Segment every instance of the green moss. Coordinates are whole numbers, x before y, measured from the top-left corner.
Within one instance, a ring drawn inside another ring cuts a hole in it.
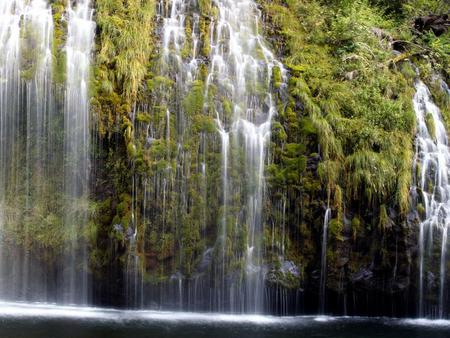
[[[429,132],[431,137],[434,139],[436,138],[436,129],[434,121],[433,116],[431,113],[427,113],[425,117],[425,121],[428,131]]]
[[[341,221],[337,219],[332,219],[329,224],[329,229],[331,237],[337,240],[341,241],[343,240],[342,231],[343,229],[343,225]]]
[[[282,77],[280,68],[278,66],[274,66],[272,70],[272,83],[275,89],[276,88],[280,88],[282,83]]]
[[[426,211],[424,206],[422,205],[424,204],[419,203],[416,208],[418,213],[421,218],[425,217],[425,215]]]
[[[52,8],[54,24],[54,29],[52,45],[52,53],[54,57],[53,62],[53,71],[52,73],[54,82],[61,84],[65,83],[66,75],[66,55],[64,46],[65,46],[67,35],[67,22],[64,17],[66,2],[62,0],[57,0],[52,3]]]
[[[205,14],[209,12],[211,8],[211,0],[199,0],[198,3],[200,13],[204,13]]]
[[[195,115],[192,127],[194,131],[199,132],[209,133],[213,133],[217,131],[217,124],[215,120],[211,117],[209,116],[199,115]]]
[[[183,106],[186,114],[191,117],[197,114],[201,114],[204,106],[204,90],[203,81],[198,80],[193,83],[189,92],[183,101]]]
[[[359,218],[360,217],[355,216],[352,220],[351,225],[352,230],[352,234],[353,240],[357,240],[356,239],[358,235],[361,231],[362,229],[361,222]]]
[[[384,204],[380,206],[379,217],[379,228],[383,231],[385,231],[391,227],[391,222],[389,216],[388,216],[386,207]]]
[[[151,117],[149,113],[145,113],[141,112],[137,114],[136,119],[139,122],[149,124],[151,120]]]

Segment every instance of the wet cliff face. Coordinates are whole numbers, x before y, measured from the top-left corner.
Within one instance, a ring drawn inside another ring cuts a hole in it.
[[[416,73],[411,62],[419,67],[419,75],[429,84],[447,122],[448,102],[433,80],[433,73],[444,73],[448,61],[439,44],[446,45],[446,39],[412,32],[410,23],[421,10],[395,4],[398,22],[388,19],[392,9],[363,2],[358,10],[348,4],[294,1],[263,3],[252,9],[261,19],[253,22],[283,66],[273,68],[268,87],[243,88],[257,103],[263,92],[272,91],[276,113],[272,118],[270,138],[264,158],[264,183],[260,221],[263,231],[260,244],[263,251],[259,262],[265,283],[264,309],[279,313],[290,311],[317,312],[323,301],[325,311],[341,313],[412,315],[417,312],[416,300],[419,295],[419,225],[422,219],[412,196],[416,122],[412,103]],[[231,55],[233,29],[223,28],[222,45],[215,40],[223,9],[220,3],[159,3],[152,31],[156,54],[149,60],[139,60],[148,68],[132,98],[114,107],[123,115],[113,114],[107,124],[109,146],[102,148],[107,162],[114,163],[104,176],[122,183],[110,186],[104,209],[110,217],[100,226],[110,239],[99,238],[100,247],[114,248],[104,266],[115,260],[127,293],[128,304],[134,306],[160,304],[187,309],[238,309],[236,302],[227,292],[237,285],[235,295],[246,295],[250,222],[246,216],[249,207],[246,165],[248,149],[228,148],[228,142],[240,143],[229,136],[235,114],[233,83],[226,89],[220,81],[228,80],[223,68],[236,61],[217,59],[215,49],[219,43],[220,55]],[[119,81],[112,83],[120,97],[133,87]],[[324,243],[324,216],[328,207],[331,214]],[[437,306],[437,294],[430,291],[429,307]],[[210,75],[215,73],[223,75],[213,82]],[[121,46],[119,53],[127,54],[127,46]]]
[[[96,304],[192,310],[287,313],[318,313],[411,316],[419,313],[447,316],[447,266],[442,218],[437,210],[435,227],[429,209],[441,210],[424,197],[433,196],[432,201],[445,202],[444,194],[434,188],[446,186],[443,179],[435,180],[436,165],[427,163],[417,140],[419,133],[417,89],[418,78],[428,89],[427,99],[440,111],[425,108],[422,114],[430,142],[439,149],[436,135],[449,129],[448,62],[449,33],[431,28],[414,30],[414,20],[432,8],[439,14],[446,11],[444,2],[428,0],[414,6],[407,2],[240,1],[120,1],[99,0],[91,5],[83,1],[40,3],[49,24],[14,6],[4,10],[10,19],[0,32],[8,32],[7,48],[0,51],[0,81],[5,77],[18,89],[0,82],[1,108],[0,221],[5,253],[1,271],[2,279],[21,286],[14,293],[25,299],[92,302]],[[29,275],[43,276],[32,288]],[[45,25],[32,35],[27,27]],[[49,296],[39,297],[45,288]]]

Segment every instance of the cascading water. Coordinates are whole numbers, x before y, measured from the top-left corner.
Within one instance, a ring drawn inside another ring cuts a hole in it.
[[[3,232],[6,204],[6,192],[8,189],[7,185],[11,168],[10,159],[14,151],[14,141],[16,136],[17,122],[17,116],[19,108],[19,99],[16,94],[20,91],[19,49],[20,47],[20,23],[22,7],[13,0],[9,1],[3,1],[0,5],[0,223],[3,237]]]
[[[49,180],[52,170],[54,130],[51,125],[54,113],[51,86],[51,64],[52,60],[51,47],[53,28],[53,21],[51,11],[46,1],[40,0],[26,1],[9,0],[0,2],[0,224],[2,244],[1,248],[0,295],[5,298],[24,299],[47,299],[46,277],[41,270],[37,259],[33,256],[31,246],[36,229],[33,221],[45,206],[42,199],[53,191]],[[16,245],[9,245],[11,241],[15,241]]]
[[[80,228],[86,224],[87,192],[89,161],[88,87],[90,50],[93,43],[94,29],[88,2],[76,3],[74,11],[68,3],[67,18],[67,76],[66,89],[63,94],[63,84],[54,82],[52,45],[54,21],[49,3],[43,0],[20,1],[8,0],[0,2],[0,223],[1,235],[0,296],[5,299],[81,303],[86,303],[87,280],[82,271],[86,271],[86,267],[79,269],[81,262],[86,262],[84,250],[73,245],[74,239],[81,233]]]
[[[331,210],[328,206],[324,214],[323,230],[322,238],[321,259],[320,283],[319,296],[319,312],[323,314],[325,310],[325,295],[326,287],[327,265],[327,247],[328,227],[330,220],[331,214]]]
[[[77,302],[86,303],[88,286],[87,279],[87,265],[86,250],[82,241],[79,237],[87,221],[87,201],[89,190],[89,151],[90,147],[89,130],[89,98],[88,89],[90,70],[91,49],[93,45],[95,30],[95,24],[92,20],[93,11],[90,6],[90,0],[79,0],[72,9],[69,1],[68,18],[68,30],[66,50],[67,56],[67,74],[66,95],[64,115],[64,154],[65,158],[64,169],[64,188],[67,199],[65,217],[65,226],[70,234],[69,251],[67,255],[67,270],[64,275],[66,291],[65,300],[71,303]],[[82,261],[80,270],[77,261]]]
[[[205,4],[196,1],[174,0],[158,4],[158,19],[162,44],[160,66],[151,88],[156,94],[153,109],[158,117],[146,126],[139,122],[134,126],[138,133],[146,135],[146,147],[162,146],[161,163],[153,174],[142,179],[154,183],[145,193],[144,200],[147,231],[158,236],[160,245],[167,249],[167,255],[177,252],[175,263],[152,256],[144,265],[158,266],[151,271],[127,268],[137,273],[155,275],[155,269],[159,275],[173,273],[168,280],[157,282],[157,287],[147,286],[144,291],[147,304],[157,302],[159,306],[193,310],[245,312],[262,312],[264,308],[265,282],[264,248],[263,244],[265,188],[264,172],[267,159],[272,117],[276,114],[277,91],[286,82],[286,71],[269,50],[258,30],[260,14],[254,1],[217,1]],[[185,251],[185,244],[192,245],[189,238],[196,233],[190,228],[198,223],[200,257],[188,271],[189,277],[185,276],[186,263],[193,251]],[[209,176],[209,165],[214,170],[218,162],[206,154],[218,151],[221,156],[220,166],[221,180]],[[194,145],[184,137],[188,128],[200,129],[199,143]],[[191,210],[191,200],[201,198],[204,202],[203,210]],[[214,200],[216,210],[212,212],[208,210],[207,200]],[[205,128],[200,123],[215,121],[215,128]],[[208,243],[207,234],[216,233],[215,241]],[[274,67],[280,78],[274,86]],[[143,279],[127,277],[128,283]],[[149,245],[145,256],[153,255]],[[193,220],[191,214],[197,212],[198,219]],[[138,109],[145,112],[149,107],[143,106]]]
[[[244,282],[235,279],[228,285],[221,285],[222,291],[231,288],[230,302],[232,311],[259,312],[263,311],[264,288],[263,247],[264,217],[262,213],[265,187],[264,176],[264,168],[267,150],[267,143],[270,138],[271,119],[276,112],[271,86],[273,68],[277,66],[281,74],[285,76],[284,68],[267,48],[258,30],[260,18],[256,3],[252,1],[219,1],[214,2],[219,12],[217,22],[213,23],[211,30],[210,70],[207,79],[207,90],[214,85],[221,96],[230,102],[230,113],[224,110],[221,103],[215,101],[212,108],[218,115],[222,145],[223,166],[222,170],[224,189],[222,232],[223,239],[222,250],[227,251],[228,222],[233,222],[239,227],[246,227],[247,238],[243,260],[245,265]],[[234,204],[229,208],[240,209],[236,214],[229,213],[227,206],[230,201],[224,199],[231,195],[240,194],[240,207]],[[230,163],[226,157],[230,153],[236,153],[240,148],[245,153],[241,161]],[[243,173],[245,182],[240,181],[235,178],[230,179],[226,165]],[[226,267],[226,260],[224,256],[222,264]],[[233,141],[228,141],[229,136]],[[228,273],[222,268],[223,273]]]
[[[431,314],[443,317],[446,311],[444,294],[445,288],[447,234],[450,223],[450,188],[449,181],[450,153],[447,135],[439,108],[433,103],[429,89],[422,81],[418,80],[415,85],[416,91],[413,102],[417,120],[416,153],[414,166],[416,173],[416,189],[420,195],[417,207],[422,219],[420,223],[419,238],[419,292],[418,315],[422,316]],[[439,297],[437,309],[428,303],[425,297],[433,292],[432,280],[433,272],[440,275],[439,282]],[[437,236],[440,236],[441,246],[436,253],[433,244]],[[440,263],[438,269],[432,264],[438,255]]]

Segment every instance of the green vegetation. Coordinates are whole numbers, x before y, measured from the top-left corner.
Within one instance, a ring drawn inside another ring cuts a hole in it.
[[[288,288],[300,286],[318,267],[324,211],[329,206],[332,211],[329,232],[328,263],[330,267],[330,285],[336,284],[343,264],[347,264],[349,275],[368,264],[368,253],[380,252],[383,267],[393,264],[393,243],[408,241],[410,234],[405,224],[411,204],[412,164],[414,153],[415,117],[412,105],[416,67],[432,93],[450,131],[450,100],[433,77],[437,72],[448,82],[450,75],[450,38],[448,32],[438,36],[431,30],[414,30],[414,18],[431,13],[440,14],[449,10],[444,0],[343,0],[259,0],[265,22],[261,26],[272,48],[289,72],[287,87],[283,84],[281,69],[274,66],[270,83],[278,110],[273,122],[266,176],[267,190],[263,204],[264,234],[259,239],[265,246],[264,264],[273,264],[273,280]],[[222,93],[213,83],[206,89],[209,66],[211,21],[219,15],[212,0],[200,0],[189,8],[185,23],[186,40],[179,53],[184,62],[192,57],[193,11],[198,11],[199,65],[196,80],[183,87],[176,75],[180,70],[175,58],[164,58],[157,30],[156,0],[99,0],[94,3],[97,31],[91,85],[93,189],[88,203],[84,197],[72,202],[74,215],[83,208],[89,210],[89,224],[79,236],[89,239],[91,268],[100,277],[114,261],[123,269],[129,254],[137,255],[146,281],[158,284],[176,272],[192,277],[206,249],[216,247],[213,258],[230,271],[242,269],[245,259],[247,225],[241,214],[243,189],[252,189],[254,183],[236,168],[245,161],[243,150],[231,146],[229,179],[235,189],[228,192],[227,217],[223,217],[221,151],[221,142],[217,132],[217,113],[225,122],[232,119],[233,107],[228,93]],[[14,202],[25,205],[26,192],[20,191],[16,200],[7,201],[6,215],[9,221],[5,229],[9,238],[28,248],[33,245],[58,251],[72,235],[63,228],[63,196],[59,193],[63,179],[37,176],[32,180],[42,181],[42,188],[29,193],[35,206],[18,214]],[[53,80],[60,90],[65,81],[66,1],[56,0],[51,3],[54,17],[53,56]],[[36,42],[31,28],[25,27],[22,38],[21,71],[25,80],[33,77],[36,64]],[[290,274],[283,276],[279,270],[281,253],[296,264],[305,275],[302,280]],[[266,93],[269,84],[248,88],[256,98]],[[431,134],[436,134],[433,118],[427,114],[426,122]],[[56,116],[50,128],[57,130],[62,126],[61,117]],[[227,248],[223,263],[218,251],[224,242]],[[228,236],[222,242],[217,239],[223,226]],[[416,209],[420,216],[426,211],[420,203]],[[130,244],[130,236],[137,232],[136,243]],[[29,179],[22,171],[16,180]],[[55,131],[55,138],[61,143],[61,134]],[[18,154],[18,163],[26,155]],[[412,262],[409,255],[403,261]],[[340,263],[346,257],[350,263]],[[59,96],[58,109],[63,102]]]
[[[311,260],[308,241],[311,235],[307,225],[295,230],[295,218],[310,225],[320,239],[323,219],[323,206],[328,205],[334,210],[330,228],[332,246],[336,251],[349,244],[341,243],[350,237],[359,251],[368,252],[369,248],[361,244],[370,233],[379,238],[392,235],[392,224],[396,224],[399,230],[410,208],[409,191],[412,181],[411,169],[414,150],[415,117],[412,105],[415,74],[409,61],[419,65],[421,76],[431,84],[433,73],[440,72],[445,79],[449,76],[449,32],[437,37],[431,31],[417,32],[412,29],[415,17],[427,14],[432,7],[438,15],[448,10],[443,1],[350,1],[288,0],[270,2],[260,1],[269,20],[268,34],[290,72],[288,101],[273,126],[274,162],[268,169],[274,203],[278,203],[277,193],[288,197],[301,208],[290,209],[291,219],[289,223],[293,233],[300,232],[301,244],[290,248],[288,256],[311,269],[317,266]],[[376,251],[386,246],[386,241],[376,241],[366,244]],[[448,114],[448,104],[440,93],[440,105],[445,118]],[[333,271],[338,261],[332,254],[329,259]],[[365,262],[357,260],[352,267],[359,270]],[[348,227],[342,223],[351,215],[353,219]],[[427,118],[427,122],[433,131],[432,119]],[[277,217],[272,210],[272,217],[278,222]],[[317,162],[317,172],[307,167],[315,168]]]

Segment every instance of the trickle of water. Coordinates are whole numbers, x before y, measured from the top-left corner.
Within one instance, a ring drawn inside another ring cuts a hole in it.
[[[440,269],[439,316],[444,316],[445,264],[447,245],[447,231],[450,224],[450,187],[449,183],[450,151],[448,145],[448,139],[439,108],[433,103],[429,89],[422,81],[418,80],[415,85],[416,91],[413,102],[417,123],[416,151],[414,168],[418,168],[416,175],[416,188],[420,196],[417,209],[423,214],[419,229],[419,310],[419,316],[425,316],[425,306],[424,295],[426,291],[425,269],[432,263],[432,243],[428,243],[430,250],[426,250],[426,241],[433,242],[433,228],[441,233]]]
[[[328,227],[331,215],[331,209],[328,207],[325,212],[323,226],[322,242],[321,255],[321,265],[320,280],[319,299],[320,313],[323,314],[325,310],[325,299],[327,268],[327,243]]]

